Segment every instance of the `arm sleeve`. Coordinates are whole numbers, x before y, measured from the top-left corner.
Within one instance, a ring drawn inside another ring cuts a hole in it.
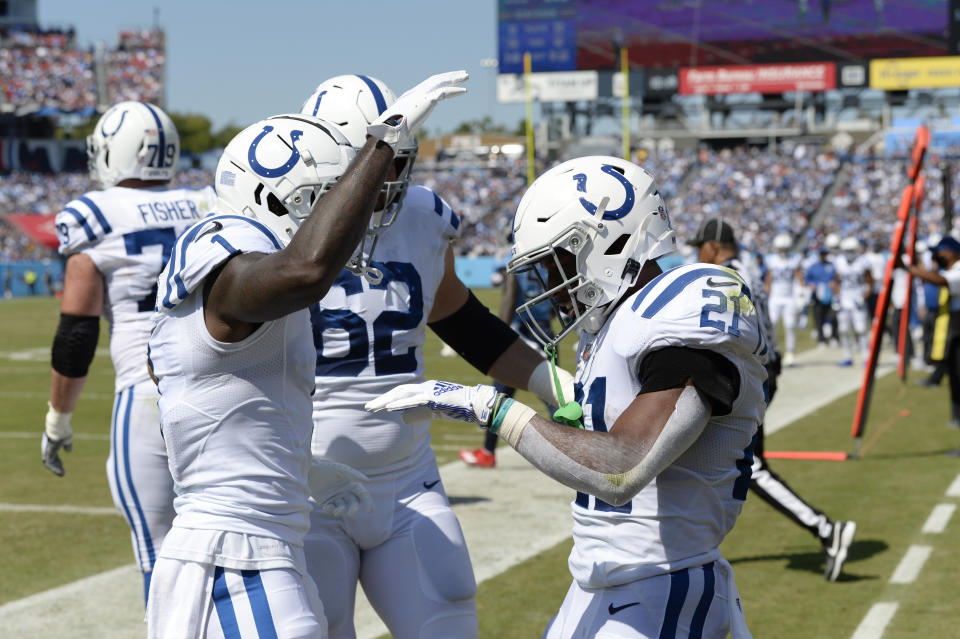
[[[740,391],[740,377],[737,368],[725,357],[713,351],[684,347],[667,347],[652,352],[642,359],[638,366],[638,375],[641,389],[639,394],[684,387],[690,379],[693,385],[710,406],[713,415],[724,415],[729,414]]]

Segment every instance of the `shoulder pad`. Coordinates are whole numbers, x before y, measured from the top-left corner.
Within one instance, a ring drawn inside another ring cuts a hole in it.
[[[449,240],[458,238],[460,234],[460,219],[447,202],[429,188],[417,185],[408,188],[403,204],[403,209],[407,209],[411,212],[417,210],[428,216],[432,213],[440,223],[442,235]]]
[[[731,268],[717,265],[696,263],[668,270],[655,278],[639,291],[631,305],[633,311],[639,312],[642,318],[647,319],[653,318],[697,281],[702,280],[705,287],[721,290],[737,288],[749,297],[753,294],[741,275]]]
[[[199,287],[209,273],[235,254],[252,252],[271,253],[283,248],[276,237],[264,224],[253,219],[236,215],[214,215],[196,223],[181,234],[171,253],[170,260],[158,278],[157,311],[169,312]]]
[[[61,254],[66,256],[78,252],[102,239],[113,230],[111,226],[99,205],[95,200],[100,192],[90,192],[69,202],[56,217],[56,231],[60,243],[58,249]]]

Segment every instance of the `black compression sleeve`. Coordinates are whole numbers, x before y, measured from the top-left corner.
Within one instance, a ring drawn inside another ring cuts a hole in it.
[[[447,344],[469,363],[486,375],[494,363],[520,336],[484,306],[471,291],[467,300],[462,307],[447,317],[429,324],[430,328]]]
[[[734,402],[739,394],[740,386],[739,370],[725,357],[712,351],[685,347],[667,347],[651,353],[644,358],[638,368],[641,394],[663,390],[681,388],[691,379],[694,386],[709,402],[714,415],[725,415],[730,413]]]
[[[61,313],[59,322],[52,346],[52,368],[63,376],[73,378],[85,377],[94,357],[99,335],[100,318],[96,316],[80,316]]]

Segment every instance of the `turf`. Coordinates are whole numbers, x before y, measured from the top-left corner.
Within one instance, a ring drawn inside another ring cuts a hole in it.
[[[733,563],[751,631],[757,637],[849,637],[874,601],[899,601],[900,607],[883,637],[956,636],[960,617],[955,604],[955,570],[960,554],[955,520],[942,535],[924,535],[919,530],[935,504],[949,500],[943,493],[960,471],[960,461],[942,453],[960,445],[960,432],[947,430],[948,394],[945,383],[940,389],[920,388],[888,376],[878,382],[859,460],[838,463],[774,460],[771,466],[807,500],[834,518],[855,519],[860,528],[842,579],[831,585],[822,578],[823,556],[817,540],[755,497],[749,497],[735,529],[723,545],[723,553]],[[4,325],[0,340],[0,440],[4,456],[1,503],[95,506],[112,506],[105,475],[113,381],[104,328],[97,358],[72,422],[78,435],[72,452],[64,456],[68,476],[58,479],[41,466],[38,448],[49,383],[49,347],[57,319],[57,302],[45,297],[0,302]],[[122,517],[45,513],[0,512],[0,542],[4,579],[0,580],[0,604],[133,561],[129,534]],[[538,637],[559,606],[570,581],[565,562],[571,542],[565,542],[480,585],[478,599],[482,637]],[[851,450],[849,430],[856,395],[851,393],[768,438],[768,449]],[[429,332],[425,352],[427,376],[476,384],[488,380],[458,359],[440,357],[440,342]],[[433,426],[433,440],[440,464],[456,459],[456,448],[480,445],[482,432],[462,424],[439,422]],[[915,584],[888,585],[891,574],[911,543],[932,544],[934,552]],[[479,297],[492,307],[497,301],[496,291],[481,291]],[[559,349],[567,367],[573,363],[568,345]]]

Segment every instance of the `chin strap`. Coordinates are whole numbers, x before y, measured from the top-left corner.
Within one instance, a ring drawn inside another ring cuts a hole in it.
[[[563,395],[563,392],[556,367],[557,353],[556,347],[553,344],[545,346],[545,351],[548,357],[554,382],[557,397],[560,407],[553,413],[553,420],[568,426],[573,426],[582,429],[584,428],[582,421],[583,411],[581,406],[571,398],[567,402]]]

